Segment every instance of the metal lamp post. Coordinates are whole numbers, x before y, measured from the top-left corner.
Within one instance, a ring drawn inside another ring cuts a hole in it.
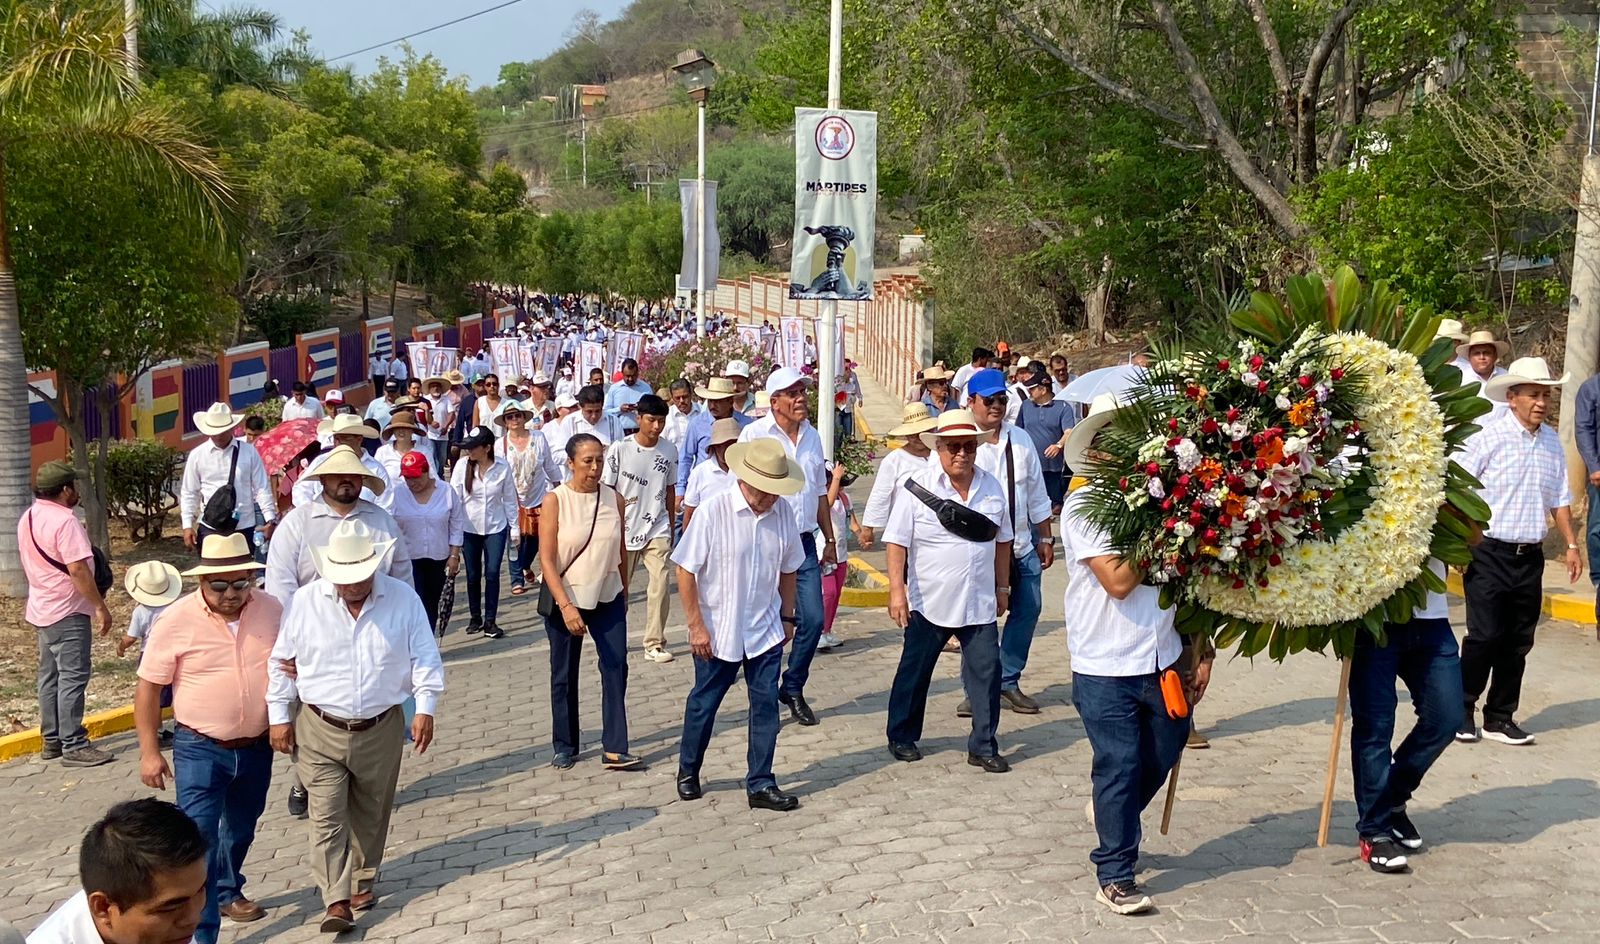
[[[710,88],[715,80],[715,64],[699,49],[689,49],[681,53],[673,67],[690,96],[697,103],[697,182],[696,237],[697,242],[696,263],[696,337],[703,338],[705,334],[705,292],[706,288],[705,231],[705,164],[706,104]]]

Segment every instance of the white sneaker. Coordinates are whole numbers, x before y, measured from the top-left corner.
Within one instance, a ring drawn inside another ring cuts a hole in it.
[[[645,658],[649,661],[657,663],[668,663],[674,661],[674,655],[663,648],[651,648],[646,651]]]
[[[842,646],[843,641],[832,632],[825,632],[820,636],[817,648],[820,650],[830,650]]]

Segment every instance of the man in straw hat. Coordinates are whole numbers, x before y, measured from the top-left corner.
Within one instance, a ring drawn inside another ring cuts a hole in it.
[[[938,418],[923,401],[905,404],[901,424],[888,430],[885,436],[903,441],[902,447],[887,452],[877,469],[869,496],[862,513],[860,538],[863,549],[873,549],[877,531],[887,524],[893,504],[897,499],[904,481],[927,466],[931,451],[920,435],[937,427]]]
[[[806,559],[796,575],[796,608],[799,622],[785,672],[780,684],[779,700],[790,710],[791,716],[802,725],[817,725],[818,719],[804,698],[804,689],[823,629],[824,617],[820,567],[837,563],[837,547],[827,495],[828,475],[820,436],[809,422],[806,389],[812,381],[791,366],[774,370],[765,383],[771,412],[747,425],[740,434],[740,443],[769,438],[781,444],[791,463],[798,466],[805,474],[806,488],[782,497],[795,520]],[[819,550],[813,535],[819,529],[823,536],[823,545]]]
[[[1009,771],[1009,763],[1000,755],[996,738],[1000,697],[1000,656],[996,619],[1007,610],[1010,591],[1007,581],[1013,533],[1002,484],[976,465],[982,432],[969,410],[951,410],[939,416],[937,427],[921,436],[936,456],[901,485],[884,532],[890,587],[889,616],[904,632],[902,653],[890,691],[887,732],[890,753],[897,761],[914,762],[923,758],[919,748],[929,684],[941,650],[952,636],[961,641],[962,683],[973,711],[966,761],[993,774]]]
[[[242,533],[254,551],[257,507],[265,518],[262,530],[262,539],[269,539],[275,527],[277,505],[266,470],[255,447],[235,437],[234,432],[243,419],[224,403],[218,402],[192,416],[196,428],[207,437],[187,453],[180,484],[179,504],[185,544],[194,549],[207,533]],[[212,498],[225,486],[233,492],[231,507],[220,501],[213,507]]]
[[[683,508],[683,527],[687,528],[696,508],[722,491],[733,486],[736,480],[729,469],[726,460],[726,452],[737,441],[741,427],[736,420],[730,417],[717,421],[712,425],[708,460],[699,464],[691,475],[681,503]]]
[[[318,427],[319,435],[329,437],[329,444],[324,451],[314,459],[294,486],[291,495],[293,504],[297,507],[314,502],[321,495],[322,484],[317,470],[339,445],[348,447],[355,453],[369,475],[382,483],[382,488],[364,488],[361,497],[387,510],[392,506],[391,478],[386,468],[375,456],[367,454],[365,447],[367,440],[379,438],[380,432],[377,427],[352,414],[341,414],[322,421]]]
[[[1492,379],[1506,375],[1506,369],[1498,366],[1498,362],[1509,354],[1510,346],[1506,341],[1496,339],[1492,330],[1478,330],[1472,332],[1468,338],[1456,346],[1456,360],[1452,363],[1461,368],[1463,383],[1480,382],[1479,395],[1492,403],[1491,413],[1479,421],[1480,425],[1503,414],[1507,408],[1504,397],[1497,399],[1488,395],[1488,384]]]
[[[799,494],[806,490],[806,475],[774,438],[762,438],[728,447],[728,469],[737,482],[703,502],[673,554],[695,662],[695,684],[687,699],[677,778],[678,797],[687,801],[702,796],[699,774],[722,699],[742,668],[749,698],[747,792],[749,807],[789,812],[799,806],[798,798],[779,789],[771,770],[780,726],[778,685],[784,646],[795,638],[796,573],[805,561],[793,513],[779,502],[782,496]]]
[[[94,551],[86,529],[73,512],[79,501],[76,472],[70,464],[58,460],[45,463],[34,473],[34,501],[16,525],[22,567],[28,586],[25,619],[35,630],[39,651],[38,690],[43,760],[61,758],[64,767],[90,767],[110,762],[112,755],[90,746],[83,718],[86,691],[92,668],[91,617],[102,637],[109,634],[113,618],[95,579]]]
[[[1467,342],[1470,338],[1461,321],[1449,318],[1441,319],[1435,335],[1435,340],[1449,340],[1454,345],[1459,345]],[[1471,366],[1467,359],[1458,355],[1453,359],[1452,364],[1461,370],[1464,380],[1470,380]]]
[[[1093,754],[1091,817],[1099,842],[1090,857],[1097,869],[1097,901],[1120,915],[1147,911],[1154,905],[1134,880],[1141,837],[1140,814],[1159,791],[1184,749],[1190,728],[1188,717],[1174,718],[1167,711],[1159,683],[1161,671],[1196,664],[1187,680],[1191,704],[1199,702],[1209,681],[1211,660],[1186,660],[1172,611],[1161,607],[1159,589],[1143,583],[1143,572],[1115,552],[1108,535],[1084,516],[1090,490],[1081,487],[1069,493],[1062,511],[1064,556],[1068,580],[1063,609],[1074,619],[1067,637],[1073,672],[1073,701],[1083,721]],[[1103,394],[1093,400],[1087,417],[1070,432],[1064,453],[1067,466],[1081,473],[1093,467],[1100,455],[1093,450],[1094,437],[1114,419],[1119,404],[1111,394]]]
[[[942,364],[936,364],[921,371],[919,375],[922,394],[918,399],[936,417],[949,410],[958,408],[957,398],[952,391],[950,382],[956,373],[944,368]]]
[[[1477,741],[1476,703],[1487,688],[1481,737],[1507,744],[1527,745],[1535,739],[1515,723],[1525,665],[1540,614],[1544,568],[1542,544],[1548,530],[1547,515],[1551,516],[1565,541],[1565,565],[1571,582],[1579,579],[1581,561],[1570,510],[1571,498],[1564,451],[1556,431],[1544,423],[1557,389],[1568,377],[1553,377],[1543,357],[1524,357],[1514,361],[1506,372],[1486,382],[1486,396],[1509,407],[1504,414],[1485,420],[1482,430],[1471,437],[1459,461],[1463,469],[1483,483],[1479,495],[1493,511],[1482,541],[1472,548],[1472,562],[1464,575],[1467,629],[1461,653],[1465,709],[1456,740]]]
[[[677,488],[680,493],[686,493],[689,478],[694,468],[707,458],[712,425],[721,419],[732,419],[741,430],[753,420],[737,409],[737,405],[743,401],[734,379],[725,377],[709,378],[705,386],[694,388],[694,394],[704,402],[706,408],[689,419],[679,451],[677,474]]]
[[[268,661],[279,633],[283,609],[275,598],[255,590],[256,563],[242,535],[208,535],[202,544],[199,563],[183,575],[199,578],[199,588],[166,608],[143,652],[134,704],[141,759],[140,778],[145,786],[162,791],[172,780],[178,805],[194,820],[209,846],[205,907],[193,938],[197,944],[216,944],[222,916],[241,923],[262,919],[266,911],[244,895],[244,866],[270,786],[273,756],[267,737]],[[162,753],[158,732],[163,689],[171,685],[174,717],[177,723],[170,767]]]
[[[295,754],[297,769],[310,794],[313,870],[326,907],[320,930],[335,934],[354,928],[354,913],[371,908],[375,901],[374,882],[381,862],[405,739],[402,703],[414,696],[417,711],[410,729],[416,753],[425,753],[433,739],[437,701],[445,686],[441,657],[425,611],[410,582],[382,573],[396,540],[373,532],[360,520],[344,520],[312,550],[318,577],[296,591],[271,656],[267,701],[272,749]]]

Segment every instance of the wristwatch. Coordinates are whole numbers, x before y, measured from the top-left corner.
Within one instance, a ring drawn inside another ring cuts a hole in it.
[[[798,621],[796,616],[780,616],[780,620],[785,623],[796,624],[796,626]]]

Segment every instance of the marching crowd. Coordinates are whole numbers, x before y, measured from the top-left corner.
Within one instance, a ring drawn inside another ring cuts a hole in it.
[[[123,584],[138,605],[122,648],[140,645],[136,707],[140,781],[157,790],[175,786],[177,807],[148,799],[115,806],[84,838],[80,893],[39,926],[29,944],[181,939],[214,944],[221,921],[254,922],[266,912],[246,895],[245,867],[278,752],[293,757],[290,813],[307,818],[325,933],[345,932],[373,905],[404,744],[428,751],[446,678],[437,642],[450,620],[457,575],[465,569],[469,634],[500,638],[501,568],[514,598],[533,593],[549,639],[553,768],[580,761],[579,672],[586,637],[599,662],[603,767],[637,769],[627,727],[631,586],[644,565],[643,657],[654,664],[673,661],[666,627],[673,584],[684,612],[695,681],[686,696],[675,787],[683,802],[702,797],[702,764],[722,700],[742,672],[749,702],[745,788],[751,809],[795,810],[772,767],[783,712],[801,726],[823,722],[805,696],[816,652],[839,644],[831,629],[844,579],[843,529],[888,552],[889,618],[905,631],[884,725],[888,757],[918,762],[930,681],[941,652],[959,650],[968,764],[995,775],[1010,770],[997,735],[1001,711],[1038,713],[1022,682],[1042,607],[1042,575],[1060,559],[1066,569],[1073,699],[1091,744],[1097,901],[1123,915],[1152,907],[1135,881],[1142,815],[1193,735],[1189,712],[1209,686],[1213,652],[1179,636],[1154,587],[1081,515],[1071,476],[1096,462],[1095,438],[1118,409],[1114,396],[1096,397],[1085,415],[1062,395],[1073,379],[1063,356],[1032,364],[998,345],[952,373],[939,364],[920,373],[858,523],[809,414],[807,371],[779,366],[753,391],[749,365],[734,360],[703,385],[652,390],[629,359],[609,387],[549,377],[500,378],[468,357],[455,371],[420,379],[373,361],[375,398],[363,415],[296,382],[284,416],[315,421],[316,435],[285,463],[269,470],[240,416],[220,402],[193,418],[206,439],[187,455],[179,496],[185,537],[198,556],[187,571],[154,562],[130,568]],[[1561,449],[1544,418],[1556,379],[1537,357],[1499,368],[1504,342],[1460,334],[1461,368],[1497,406],[1462,458],[1495,513],[1467,571],[1468,631],[1459,653],[1440,594],[1381,645],[1363,635],[1352,665],[1352,748],[1362,858],[1379,871],[1398,871],[1422,841],[1405,805],[1450,739],[1531,743],[1513,719],[1537,610],[1547,512],[1567,539],[1570,577],[1579,573]],[[91,626],[109,631],[109,574],[72,512],[78,495],[72,466],[51,462],[36,470],[34,504],[18,526],[40,652],[40,707],[45,756],[79,768],[114,759],[89,743],[82,722]],[[1394,751],[1395,679],[1411,688],[1420,722]],[[582,335],[605,327],[571,319],[557,303],[535,329]],[[666,312],[638,315],[664,332],[685,330]],[[160,727],[170,704],[177,728]],[[1183,691],[1162,685],[1172,669]]]

